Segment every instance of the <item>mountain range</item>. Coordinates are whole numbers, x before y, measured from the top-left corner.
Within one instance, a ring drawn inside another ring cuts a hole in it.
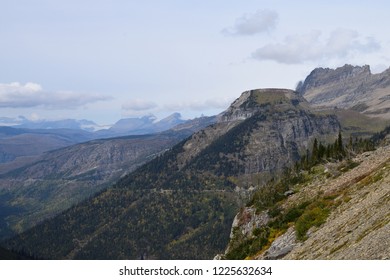
[[[171,129],[178,125],[188,122],[188,126],[192,126],[194,120],[183,120],[179,113],[175,113],[163,119],[158,120],[152,115],[146,116],[139,118],[129,118],[120,120],[110,127],[106,128],[99,126],[92,121],[71,119],[54,121],[31,121],[21,116],[17,119],[5,118],[1,118],[0,122],[8,126],[0,126],[0,174],[5,167],[1,165],[3,163],[12,162],[16,165],[29,161],[45,152],[95,139],[109,138],[122,136],[154,134]]]
[[[325,179],[350,178],[356,171],[356,179],[365,170],[348,161],[346,155],[358,154],[361,150],[374,148],[368,138],[388,125],[386,110],[389,100],[384,98],[390,90],[386,82],[390,72],[373,75],[365,68],[346,65],[337,69],[316,69],[298,86],[296,91],[285,89],[258,89],[246,91],[218,116],[177,124],[177,115],[166,123],[177,125],[166,132],[149,135],[90,141],[47,153],[41,159],[15,169],[10,168],[2,175],[1,204],[4,208],[1,225],[3,238],[17,232],[21,233],[3,242],[4,247],[35,257],[49,259],[209,259],[226,250],[226,257],[260,257],[262,245],[278,247],[271,242],[280,237],[283,243],[299,233],[304,242],[306,232],[316,231],[314,226],[301,231],[287,228],[290,222],[300,227],[303,219],[308,225],[323,225],[330,212],[337,208],[339,199],[344,199],[348,208],[359,207],[358,200],[361,193],[350,193],[350,200],[342,192],[344,184],[338,185],[331,199],[321,186],[330,183]],[[359,234],[372,232],[380,223],[381,228],[388,224],[385,212],[377,223],[373,222]],[[153,123],[153,118],[148,117],[134,125],[141,133],[147,123]],[[268,223],[271,215],[278,224],[250,223],[256,215]],[[250,236],[232,234],[237,226],[249,229]],[[290,198],[297,201],[296,208],[290,208],[281,203]],[[348,244],[340,235],[340,243],[330,250],[338,251]],[[305,220],[318,214],[321,223],[316,224]],[[122,121],[112,130],[118,133],[127,121]],[[329,164],[322,169],[316,166],[326,159]],[[284,177],[289,174],[295,174],[285,185]],[[82,194],[69,205],[68,200]],[[320,190],[314,194],[312,185]],[[376,258],[387,252],[372,255]],[[387,197],[385,187],[380,190]],[[253,205],[261,208],[251,211]],[[273,214],[261,214],[263,210]],[[356,259],[364,255],[354,254]],[[52,209],[61,204],[61,209]],[[363,81],[361,87],[355,85]],[[153,151],[145,148],[155,147]]]

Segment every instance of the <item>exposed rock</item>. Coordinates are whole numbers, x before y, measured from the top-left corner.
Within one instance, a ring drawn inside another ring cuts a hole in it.
[[[295,229],[294,231],[294,227],[290,227],[284,234],[275,239],[268,250],[267,250],[260,256],[256,259],[262,259],[273,260],[282,258],[286,255],[293,250],[297,243]]]
[[[233,238],[234,232],[236,230],[240,231],[243,236],[249,238],[253,236],[253,230],[262,226],[266,225],[269,221],[269,217],[267,212],[262,212],[257,215],[255,207],[244,207],[235,217],[232,226],[232,230],[229,238]]]
[[[321,68],[314,69],[301,85],[299,85],[297,89],[312,105],[320,107],[327,107],[350,108],[364,113],[369,116],[390,119],[390,69],[378,74],[372,74],[369,66],[356,66],[346,65],[337,69]]]

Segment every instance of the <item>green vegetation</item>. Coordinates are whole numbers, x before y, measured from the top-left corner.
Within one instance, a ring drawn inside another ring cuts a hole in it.
[[[273,104],[290,102],[290,101],[285,95],[285,93],[281,92],[267,91],[257,92],[255,91],[254,97],[257,104],[261,105],[268,104]]]
[[[324,203],[324,201],[315,201],[308,206],[304,211],[301,216],[297,219],[295,223],[295,227],[297,235],[298,240],[305,240],[307,231],[314,226],[318,227],[325,222],[330,212],[330,207],[333,203]]]
[[[257,191],[247,205],[255,207],[258,213],[262,211],[267,211],[270,218],[268,224],[253,230],[253,234],[250,238],[243,236],[238,227],[235,231],[234,235],[230,242],[229,252],[224,256],[228,259],[244,259],[258,254],[264,251],[269,247],[276,237],[284,233],[290,226],[294,225],[296,233],[297,239],[302,241],[307,238],[307,232],[313,227],[319,227],[325,222],[331,211],[337,207],[340,203],[349,201],[350,198],[344,189],[325,196],[322,194],[296,205],[292,205],[285,209],[280,207],[286,198],[285,191],[290,190],[299,189],[299,186],[303,185],[321,176],[327,176],[322,167],[323,163],[331,161],[339,162],[338,171],[343,173],[356,167],[358,163],[351,161],[350,157],[355,154],[371,150],[381,143],[390,132],[390,127],[384,131],[375,135],[370,139],[354,139],[350,138],[348,144],[344,144],[341,133],[340,132],[335,142],[326,146],[320,143],[315,139],[310,153],[308,152],[300,161],[295,164],[294,168],[286,169],[282,177],[279,181],[271,180],[268,184]],[[381,172],[368,176],[359,183],[364,184],[375,182],[382,179]]]
[[[379,118],[375,118],[369,117],[354,110],[339,109],[329,113],[335,114],[338,118],[340,122],[343,129],[344,136],[347,138],[351,136],[354,138],[357,137],[369,138],[375,133],[384,129],[389,124],[384,120]]]

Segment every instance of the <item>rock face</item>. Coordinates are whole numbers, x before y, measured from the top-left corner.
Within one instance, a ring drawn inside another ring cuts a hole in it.
[[[378,117],[390,119],[390,69],[378,74],[372,74],[369,66],[356,66],[346,65],[337,69],[319,68],[313,70],[303,83],[300,83],[297,88],[298,92],[309,101],[312,105],[320,107],[333,107],[353,109],[373,117]]]
[[[294,231],[294,227],[290,227],[287,231],[287,232],[282,235],[275,240],[271,245],[269,249],[265,251],[265,253],[261,256],[257,258],[259,259],[267,259],[269,260],[280,259],[285,256],[290,252],[293,250],[297,243],[295,229]]]
[[[244,92],[229,108],[218,116],[218,120],[216,124],[193,135],[185,144],[183,148],[186,152],[179,156],[182,163],[186,162],[193,158],[221,136],[231,132],[236,142],[231,139],[237,147],[231,147],[231,150],[221,150],[220,160],[235,162],[235,173],[245,174],[268,173],[279,171],[288,164],[299,159],[301,153],[305,151],[316,137],[322,140],[330,135],[336,135],[341,127],[335,115],[316,114],[311,111],[306,101],[294,91],[285,89],[258,89]]]
[[[238,230],[244,236],[251,238],[253,235],[253,230],[262,226],[266,225],[269,221],[269,217],[266,212],[262,212],[257,215],[256,210],[254,207],[244,207],[241,212],[236,215],[233,221],[232,226],[232,230],[229,238],[233,238],[234,232]]]

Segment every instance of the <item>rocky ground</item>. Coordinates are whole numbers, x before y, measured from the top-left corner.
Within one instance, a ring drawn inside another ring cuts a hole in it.
[[[362,154],[355,159],[360,165],[342,175],[336,179],[318,186],[318,190],[327,193],[333,193],[337,191],[343,191],[343,201],[330,215],[327,220],[320,228],[311,230],[307,240],[296,245],[289,254],[283,258],[288,259],[390,259],[390,146],[386,146],[375,151]],[[291,200],[295,199],[292,195]]]

